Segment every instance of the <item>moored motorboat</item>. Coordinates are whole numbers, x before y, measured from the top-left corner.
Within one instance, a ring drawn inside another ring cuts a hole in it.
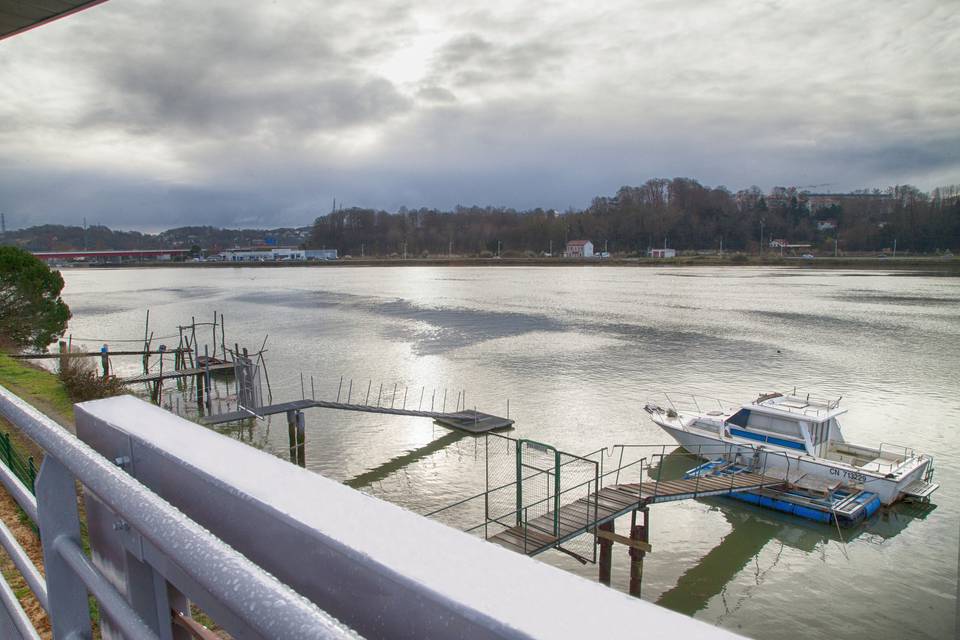
[[[752,402],[731,407],[715,400],[706,405],[702,399],[693,398],[693,409],[678,408],[668,395],[666,408],[651,401],[644,407],[652,420],[687,450],[708,460],[721,460],[754,470],[761,464],[763,473],[784,479],[784,495],[821,496],[832,513],[835,498],[854,502],[859,498],[865,508],[873,499],[863,494],[873,494],[885,506],[904,499],[926,501],[939,486],[932,482],[933,458],[909,448],[885,443],[876,448],[849,443],[844,438],[837,418],[847,411],[839,406],[841,400],[819,400],[795,393],[765,393]],[[703,409],[715,402],[718,409]]]

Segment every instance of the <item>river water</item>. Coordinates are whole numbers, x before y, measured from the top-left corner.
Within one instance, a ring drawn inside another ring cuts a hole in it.
[[[861,527],[842,531],[715,498],[651,506],[651,552],[644,566],[643,598],[756,638],[806,637],[811,638],[945,638],[954,636],[960,537],[959,440],[960,279],[924,273],[773,268],[468,268],[260,268],[64,270],[73,341],[94,348],[106,338],[114,351],[143,336],[145,309],[158,342],[176,347],[177,325],[225,314],[227,339],[256,351],[266,335],[268,372],[274,401],[343,396],[381,395],[381,403],[442,407],[450,409],[465,395],[465,406],[500,415],[517,420],[511,436],[534,439],[578,455],[616,444],[662,444],[670,442],[645,416],[643,404],[661,392],[685,391],[745,402],[763,391],[790,389],[842,399],[849,412],[842,420],[847,440],[874,446],[890,441],[933,454],[941,487],[926,510],[904,505],[885,510]],[[310,409],[306,418],[306,466],[422,514],[483,490],[488,469],[511,469],[512,460],[487,458],[484,440],[449,432],[425,419]],[[218,430],[285,458],[289,444],[283,415]],[[594,580],[598,567],[550,551],[541,559]],[[626,591],[630,566],[625,547],[614,547],[613,587]],[[139,362],[117,358],[115,364],[122,373],[138,374]],[[630,517],[616,526],[626,534]]]

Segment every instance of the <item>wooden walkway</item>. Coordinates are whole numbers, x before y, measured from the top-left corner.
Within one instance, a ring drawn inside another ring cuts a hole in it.
[[[176,369],[128,378],[123,380],[123,384],[150,383],[164,380],[204,375],[207,371],[214,373],[225,371],[234,371],[234,363],[223,363],[221,364],[213,364],[208,367],[204,367],[184,369]]]
[[[517,525],[492,536],[488,540],[516,552],[532,556],[596,529],[600,525],[623,515],[651,504],[703,497],[726,495],[735,492],[777,487],[784,485],[784,479],[752,473],[741,473],[719,476],[705,476],[667,481],[620,484],[604,487],[600,491],[560,507],[558,514],[559,526],[559,535],[555,535],[553,510],[528,521],[525,526]]]
[[[238,411],[208,416],[200,419],[203,424],[212,425],[237,421],[249,418],[303,410],[310,408],[321,408],[392,415],[430,418],[443,426],[472,433],[479,433],[511,427],[515,421],[505,418],[471,410],[449,413],[435,412],[357,404],[351,404],[328,401],[306,399],[254,408],[248,411]]]

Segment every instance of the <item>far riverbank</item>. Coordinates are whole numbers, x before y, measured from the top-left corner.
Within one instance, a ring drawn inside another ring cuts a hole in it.
[[[654,267],[777,266],[818,269],[859,269],[912,270],[960,275],[960,260],[954,257],[926,256],[910,256],[893,258],[874,256],[861,257],[855,256],[821,257],[810,259],[774,256],[747,256],[740,253],[727,256],[683,256],[665,259],[633,258],[576,259],[539,257],[512,257],[492,258],[470,257],[386,258],[343,258],[333,261],[295,261],[231,262],[209,261],[113,263],[95,264],[72,263],[64,266],[89,268],[146,267],[215,268],[250,267],[261,268],[306,267],[405,267],[415,266],[476,267],[480,266],[499,267],[515,266],[561,267]]]

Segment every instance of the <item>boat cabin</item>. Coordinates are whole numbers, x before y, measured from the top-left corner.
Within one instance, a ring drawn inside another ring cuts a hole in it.
[[[864,470],[876,472],[889,472],[913,455],[909,450],[884,450],[845,443],[837,417],[847,411],[839,408],[839,398],[834,401],[820,401],[790,395],[776,394],[766,394],[722,420],[726,437],[740,438],[790,449],[816,457],[844,463]]]
[[[779,394],[765,394],[752,403],[744,406],[727,417],[721,411],[713,411],[699,417],[696,426],[702,429],[719,432],[722,436],[746,439],[757,443],[774,445],[819,457],[827,457],[831,442],[844,442],[836,417],[847,411],[838,407],[839,400],[820,402],[798,397]]]

